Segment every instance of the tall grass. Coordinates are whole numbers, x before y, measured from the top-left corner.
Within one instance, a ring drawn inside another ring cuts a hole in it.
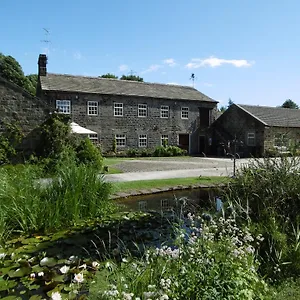
[[[4,241],[8,238],[17,233],[22,233],[26,234],[34,232],[45,233],[65,228],[83,221],[89,218],[100,217],[114,209],[113,205],[109,200],[109,196],[111,188],[110,184],[104,182],[97,170],[89,165],[76,165],[75,161],[70,161],[64,165],[61,165],[59,170],[53,179],[47,183],[40,183],[39,179],[42,173],[42,168],[35,166],[27,165],[20,168],[0,169],[0,240]]]

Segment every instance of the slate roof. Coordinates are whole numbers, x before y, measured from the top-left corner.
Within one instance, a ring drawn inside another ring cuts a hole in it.
[[[61,74],[56,74],[48,73],[47,76],[40,76],[41,87],[43,91],[53,91],[68,92],[89,93],[96,94],[117,95],[136,96],[180,100],[193,100],[218,103],[194,88],[187,86],[152,83],[148,83],[122,80],[93,77],[78,76]]]
[[[244,105],[236,105],[246,112],[251,115],[266,126],[275,127],[300,127],[300,109],[294,109],[275,107],[260,106]]]

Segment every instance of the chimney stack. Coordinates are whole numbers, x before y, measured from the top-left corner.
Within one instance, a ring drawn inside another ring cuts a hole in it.
[[[41,54],[39,55],[38,64],[38,76],[46,76],[47,74],[47,58],[46,54]]]

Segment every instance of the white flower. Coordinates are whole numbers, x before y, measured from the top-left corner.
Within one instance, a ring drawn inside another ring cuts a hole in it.
[[[98,268],[100,265],[97,261],[93,261],[92,264],[93,269],[94,268]]]
[[[84,281],[83,274],[81,273],[77,273],[79,274],[75,274],[74,277],[74,281],[78,283],[82,283]]]
[[[60,268],[60,272],[63,274],[65,274],[69,271],[70,267],[65,265],[64,266]]]
[[[4,259],[6,255],[5,253],[0,253],[0,259]]]
[[[44,272],[39,272],[38,275],[39,277],[43,277],[44,276]]]
[[[35,273],[31,273],[30,276],[31,278],[35,278],[36,277]]]
[[[51,294],[51,299],[54,300],[61,300],[62,298],[59,292],[55,292]]]

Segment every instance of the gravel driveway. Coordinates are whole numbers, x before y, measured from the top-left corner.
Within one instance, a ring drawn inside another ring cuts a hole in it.
[[[140,159],[138,160],[129,160],[123,161],[113,166],[125,173],[130,172],[147,172],[158,171],[181,170],[197,169],[201,168],[206,169],[216,168],[214,169],[223,168],[232,168],[233,161],[229,159],[212,158],[192,157],[187,157],[183,158],[182,157],[178,158],[161,158],[145,160]]]

